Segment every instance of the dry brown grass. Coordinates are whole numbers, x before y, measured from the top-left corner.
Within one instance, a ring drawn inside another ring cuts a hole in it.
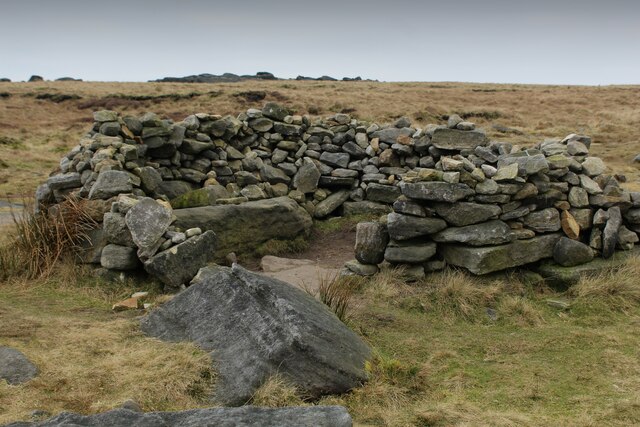
[[[640,304],[640,283],[637,281],[640,276],[640,257],[632,257],[626,261],[622,268],[615,270],[605,271],[598,275],[584,278],[576,285],[570,289],[570,295],[575,298],[574,305],[581,306],[587,309],[596,305],[608,309],[616,311],[627,312]]]
[[[30,279],[49,275],[52,270],[60,259],[78,248],[80,244],[88,238],[86,233],[97,225],[87,210],[87,201],[69,198],[50,210],[44,210],[38,214],[34,214],[32,208],[28,206],[20,213],[13,216],[13,232],[4,244],[0,245],[0,278],[5,279],[18,275]]]
[[[0,284],[0,343],[19,349],[37,365],[39,372],[37,377],[23,385],[11,386],[0,380],[0,424],[28,418],[31,411],[38,409],[54,413],[65,411],[92,413],[112,409],[129,399],[135,400],[146,410],[173,410],[206,406],[215,377],[208,354],[189,343],[166,343],[143,336],[139,331],[134,313],[111,313],[111,304],[136,289],[125,284],[108,286],[104,283],[96,283],[69,265],[60,265],[48,279],[31,280],[13,279]]]
[[[305,404],[298,389],[284,378],[283,375],[275,374],[262,384],[254,393],[252,399],[251,404],[256,406],[269,407],[304,406]]]
[[[640,149],[640,86],[609,86],[605,87],[477,84],[471,83],[415,83],[268,81],[248,81],[225,84],[54,82],[24,83],[0,83],[0,91],[12,94],[0,100],[0,136],[15,139],[19,145],[0,145],[0,194],[7,193],[16,196],[30,194],[58,163],[61,154],[73,146],[92,123],[91,109],[113,108],[124,114],[139,114],[150,111],[179,120],[192,113],[203,112],[235,115],[249,107],[260,107],[267,101],[281,102],[296,112],[316,117],[346,111],[363,120],[389,122],[403,115],[410,117],[416,124],[442,123],[444,116],[456,112],[484,127],[492,138],[523,144],[532,144],[548,137],[562,137],[571,132],[586,133],[594,138],[592,153],[604,158],[614,171],[624,173],[630,178],[629,188],[640,189],[638,182],[640,171],[631,161]],[[77,94],[81,99],[57,102],[36,99],[36,94]],[[260,101],[248,101],[238,93],[264,91],[266,98]],[[519,133],[502,133],[492,127],[497,124],[516,129]]]

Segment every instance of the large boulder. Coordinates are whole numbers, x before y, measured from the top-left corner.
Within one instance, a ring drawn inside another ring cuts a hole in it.
[[[525,240],[518,240],[511,243],[497,246],[474,247],[455,244],[439,244],[439,249],[447,263],[465,268],[474,274],[480,275],[515,267],[535,262],[539,260],[552,257],[555,244],[560,239],[561,234],[556,233],[539,236]]]
[[[223,259],[229,252],[244,253],[254,253],[257,247],[266,242],[273,239],[282,240],[293,240],[299,237],[306,237],[310,231],[312,224],[312,220],[309,214],[292,199],[286,196],[275,198],[248,202],[237,205],[221,205],[173,210],[174,215],[177,219],[174,225],[182,229],[186,229],[198,227],[204,230],[213,230],[218,238],[216,259]]]
[[[216,400],[227,405],[241,405],[249,401],[256,389],[272,375],[279,374],[294,385],[307,396],[312,398],[327,394],[346,392],[367,380],[364,363],[370,355],[370,349],[359,337],[345,326],[328,308],[305,292],[284,282],[248,271],[234,264],[233,268],[221,267],[203,267],[192,282],[191,286],[167,303],[150,313],[141,323],[142,330],[148,335],[168,341],[192,341],[211,354],[218,376],[215,393]]]
[[[15,385],[23,383],[35,377],[38,371],[37,367],[21,352],[12,348],[4,346],[0,346],[0,380],[4,380],[11,385]]]
[[[86,415],[64,412],[43,422],[25,422],[10,424],[6,427],[14,426],[47,427],[72,426],[99,427],[107,426],[114,427],[189,427],[212,426],[273,427],[352,427],[352,419],[345,408],[340,406],[316,406],[268,408],[249,406],[235,408],[217,408],[197,409],[173,412],[150,412],[146,413],[138,412],[127,409],[117,409],[102,413],[90,415]]]
[[[190,282],[192,278],[196,275],[199,269],[215,258],[215,254],[217,239],[215,233],[209,230],[202,234],[193,237],[179,244],[157,254],[144,263],[145,270],[150,274],[156,277],[161,281],[169,288],[176,288],[183,284]]]

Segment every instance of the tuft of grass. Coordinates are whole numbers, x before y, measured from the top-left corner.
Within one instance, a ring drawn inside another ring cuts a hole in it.
[[[348,317],[354,295],[361,287],[363,282],[360,277],[352,276],[324,275],[320,280],[317,296],[321,302],[329,307],[342,322],[346,321]]]
[[[91,216],[85,200],[72,198],[68,198],[53,209],[45,210],[37,214],[27,206],[19,216],[13,215],[15,230],[10,242],[0,248],[0,278],[6,279],[13,276],[22,275],[27,278],[43,277],[49,275],[56,264],[62,257],[79,248],[80,244],[88,239],[87,232],[98,224]]]
[[[269,407],[305,406],[305,404],[297,388],[288,381],[280,374],[273,375],[258,388],[253,395],[251,403],[256,406]]]
[[[500,301],[498,305],[498,311],[500,315],[507,318],[520,326],[539,326],[545,322],[543,314],[532,301],[524,297],[520,296],[505,295]]]
[[[628,259],[622,267],[614,271],[606,271],[594,276],[582,278],[579,283],[569,290],[569,295],[576,299],[572,305],[578,309],[594,310],[601,309],[616,312],[628,312],[632,309],[640,306],[640,283],[636,280],[640,274],[640,257],[635,256]]]
[[[437,275],[431,276],[433,281],[426,284],[429,291],[428,295],[432,308],[446,317],[453,318],[462,318],[466,320],[474,320],[484,313],[485,308],[494,306],[503,290],[502,283],[494,282],[487,284],[482,283],[477,279],[459,270],[448,269]]]

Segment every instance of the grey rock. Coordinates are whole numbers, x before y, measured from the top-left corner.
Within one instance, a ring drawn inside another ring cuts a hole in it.
[[[284,282],[256,274],[235,265],[231,268],[221,267],[206,267],[201,269],[188,288],[144,318],[140,326],[146,334],[168,341],[192,341],[211,354],[215,368],[219,375],[215,392],[216,400],[226,405],[241,405],[249,401],[256,389],[271,376],[278,373],[297,387],[306,395],[312,398],[334,393],[343,393],[360,385],[368,378],[363,367],[371,352],[367,345],[341,322],[328,308],[305,292]]]
[[[432,242],[398,242],[392,241],[386,248],[384,254],[384,258],[387,262],[394,263],[400,263],[413,264],[426,262],[436,254],[436,243]]]
[[[138,168],[133,171],[140,178],[141,182],[141,188],[149,195],[153,194],[158,187],[162,181],[162,177],[158,171],[154,168],[149,166]]]
[[[89,199],[108,199],[122,193],[130,193],[133,189],[130,177],[127,172],[112,170],[108,170],[100,172],[88,195]]]
[[[140,265],[136,253],[136,249],[134,248],[112,244],[108,244],[102,249],[100,261],[101,266],[107,269],[114,270],[119,270],[123,271],[134,270]]]
[[[479,146],[484,146],[488,141],[485,134],[479,131],[463,131],[455,129],[439,128],[434,131],[431,141],[434,146],[441,149],[454,150],[474,149]]]
[[[435,210],[438,215],[449,223],[455,226],[464,226],[482,222],[494,217],[496,217],[502,213],[501,207],[494,205],[482,204],[467,202],[459,202],[455,203],[441,203],[435,204]]]
[[[412,199],[437,201],[453,203],[475,194],[474,190],[464,184],[455,184],[435,181],[425,182],[407,183],[403,181],[400,185],[401,190],[404,195]]]
[[[363,264],[367,264],[376,265],[382,262],[384,258],[385,249],[389,240],[389,235],[384,225],[377,222],[362,222],[357,224],[356,229],[355,254],[356,260]]]
[[[17,385],[29,381],[37,375],[38,371],[37,367],[21,352],[12,348],[4,346],[0,346],[0,380],[4,380],[11,385]]]
[[[168,199],[172,200],[194,189],[195,187],[194,185],[188,182],[180,180],[173,180],[171,181],[162,181],[156,188],[155,192],[157,194],[166,196]]]
[[[529,155],[518,155],[502,156],[498,162],[498,169],[511,164],[516,163],[518,164],[518,175],[523,176],[532,175],[538,173],[543,173],[549,171],[549,165],[544,155],[540,153],[541,154]]]
[[[348,271],[361,276],[371,276],[376,274],[379,270],[378,266],[374,264],[373,265],[367,264],[362,264],[356,260],[346,261],[345,266],[348,270]]]
[[[414,201],[402,197],[393,203],[393,210],[398,213],[415,216],[422,217],[427,217],[426,211],[420,204]]]
[[[583,188],[579,187],[572,187],[570,191],[569,190],[568,200],[572,207],[577,208],[584,208],[589,206],[589,199],[587,191]]]
[[[591,261],[594,257],[593,250],[587,245],[579,241],[570,239],[566,237],[561,237],[554,247],[553,256],[555,262],[564,267],[570,267],[580,265]]]
[[[603,160],[597,157],[587,157],[582,164],[582,172],[587,175],[591,177],[603,174],[605,172],[606,168],[605,164],[604,164]]]
[[[450,227],[431,236],[434,241],[438,242],[451,243],[455,242],[460,243],[464,243],[473,246],[497,245],[511,242],[515,239],[509,226],[504,221],[494,220],[478,224],[471,225],[460,227]]]
[[[497,246],[474,247],[455,244],[439,244],[439,249],[447,263],[465,268],[474,274],[480,275],[515,267],[535,262],[543,259],[552,257],[555,244],[560,239],[561,234],[556,233],[539,236],[524,240],[517,240],[511,243]]]
[[[215,146],[212,142],[205,142],[187,138],[188,139],[184,139],[180,148],[180,151],[188,154],[195,155],[200,153],[206,150],[211,149]]]
[[[560,230],[561,224],[560,216],[558,210],[554,208],[547,208],[542,210],[531,212],[523,218],[524,226],[538,233],[553,232]]]
[[[203,231],[208,230],[214,231],[218,239],[216,255],[216,260],[223,260],[228,253],[233,252],[240,254],[253,254],[259,246],[272,239],[276,239],[285,241],[307,236],[312,226],[312,220],[308,213],[291,198],[285,196],[276,198],[245,202],[239,205],[234,204],[198,207],[187,209],[178,209],[173,212],[177,219],[175,225],[181,229],[200,227]]]
[[[278,104],[271,102],[267,102],[264,106],[262,110],[262,114],[266,117],[279,121],[283,121],[286,116],[289,115],[289,111],[285,108]]]
[[[100,125],[99,132],[104,135],[111,136],[118,136],[120,132],[121,128],[120,124],[117,122],[105,122]]]
[[[195,427],[208,426],[277,427],[352,427],[352,421],[346,409],[340,406],[319,406],[267,408],[248,406],[236,408],[221,408],[197,409],[174,412],[152,412],[144,413],[124,408],[117,409],[102,413],[90,415],[83,415],[64,412],[46,421],[34,423],[27,422],[17,423],[11,426],[53,427],[68,426],[101,427],[105,426],[114,427]]]
[[[436,233],[444,229],[447,225],[444,220],[437,218],[424,218],[400,214],[394,212],[388,215],[387,220],[387,226],[390,237],[394,240],[399,241]]]
[[[390,185],[385,185],[374,183],[370,183],[367,187],[366,192],[366,196],[367,200],[391,204],[402,194],[400,188],[396,186]]]
[[[197,273],[199,269],[215,258],[217,242],[217,237],[213,231],[207,231],[202,234],[192,237],[187,240],[159,253],[152,257],[144,263],[145,270],[150,274],[158,278],[166,287],[174,289],[179,288],[180,285],[189,283]]]
[[[613,255],[618,239],[618,233],[622,223],[622,215],[619,207],[613,207],[608,209],[608,219],[604,228],[602,238],[602,258],[609,258]]]
[[[360,147],[360,146],[353,142],[346,142],[346,143],[342,145],[342,150],[347,153],[354,159],[362,159],[366,157],[367,155],[364,149]]]
[[[136,247],[131,234],[126,224],[124,215],[118,213],[106,212],[103,217],[103,232],[108,243],[124,246],[132,247]]]
[[[127,213],[125,217],[126,224],[131,233],[133,240],[139,249],[139,255],[142,260],[154,255],[159,246],[158,243],[164,234],[168,229],[173,219],[171,210],[163,205],[150,198],[142,198],[139,202],[132,207]]]
[[[93,114],[94,121],[102,123],[102,122],[106,122],[117,121],[118,119],[118,113],[114,111],[108,110],[102,110],[98,111],[95,111]]]
[[[624,213],[624,219],[630,223],[636,225],[640,224],[640,208],[633,208],[628,210],[628,211]]]
[[[316,209],[314,213],[314,217],[319,218],[323,218],[327,216],[337,209],[345,202],[349,199],[350,192],[346,190],[340,190],[328,196],[327,198],[316,205]]]
[[[392,210],[388,204],[366,201],[347,201],[343,203],[343,216],[347,217],[357,215],[383,215],[391,212]]]
[[[320,161],[330,166],[340,168],[347,168],[348,164],[350,160],[350,155],[347,153],[333,153],[324,151],[320,157]]]
[[[383,143],[392,144],[396,143],[399,136],[403,135],[407,136],[411,136],[415,132],[410,128],[401,128],[392,127],[376,131],[371,134],[371,138],[379,138],[379,141]]]
[[[80,173],[72,172],[67,172],[69,173],[60,174],[52,176],[47,179],[47,185],[51,191],[68,189],[71,188],[77,188],[82,186],[81,177]]]
[[[292,180],[282,170],[266,164],[264,164],[260,170],[260,175],[263,181],[269,182],[271,184],[276,184],[281,183],[288,184]]]

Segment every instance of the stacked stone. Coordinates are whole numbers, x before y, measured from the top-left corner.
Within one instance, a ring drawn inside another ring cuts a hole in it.
[[[381,262],[404,266],[410,276],[420,278],[427,272],[442,268],[446,263],[465,268],[475,274],[483,274],[527,264],[551,257],[562,266],[574,266],[590,261],[597,253],[609,258],[616,248],[630,250],[637,241],[640,221],[640,194],[623,191],[615,177],[606,174],[604,162],[596,157],[588,157],[590,138],[572,134],[561,140],[548,140],[531,149],[523,149],[508,143],[493,142],[486,144],[479,138],[472,139],[457,130],[436,129],[430,143],[440,151],[440,157],[434,168],[418,168],[403,175],[398,187],[402,194],[393,204],[393,212],[382,219],[382,223],[361,223],[357,227],[356,259],[345,266],[354,274],[374,274]]]
[[[91,199],[109,199],[123,192],[174,201],[176,207],[241,202],[289,195],[317,218],[326,217],[343,206],[346,214],[369,212],[389,212],[389,205],[401,194],[397,185],[403,174],[417,167],[434,167],[442,152],[437,144],[431,144],[431,138],[437,133],[446,148],[446,139],[451,137],[446,126],[432,126],[425,130],[415,129],[407,118],[401,118],[392,125],[382,126],[356,120],[345,114],[337,114],[327,119],[313,122],[306,116],[289,115],[287,109],[269,102],[262,110],[250,109],[237,117],[202,114],[193,115],[178,123],[160,119],[156,114],[148,113],[140,117],[121,117],[113,111],[99,111],[94,114],[95,122],[91,132],[61,160],[59,172],[38,189],[37,198],[40,204],[59,202],[71,194]],[[484,134],[473,130],[473,124],[461,122],[457,126],[468,140],[485,140]],[[178,200],[179,196],[204,187],[208,189]]]
[[[608,257],[617,246],[627,249],[635,243],[640,226],[640,196],[621,190],[617,178],[606,174],[602,159],[587,156],[591,140],[587,136],[571,135],[561,140],[549,140],[528,149],[505,142],[490,142],[482,131],[453,114],[446,125],[431,125],[418,130],[404,117],[387,126],[355,120],[345,113],[312,122],[309,117],[292,115],[284,108],[269,102],[261,110],[250,109],[236,117],[195,113],[177,124],[149,112],[141,117],[121,117],[113,111],[97,111],[92,131],[60,161],[60,170],[39,187],[36,196],[39,206],[59,202],[72,195],[100,202],[110,211],[110,204],[121,194],[167,201],[175,208],[230,204],[286,196],[294,200],[311,215],[321,219],[331,214],[390,213],[384,223],[389,237],[381,260],[410,266],[416,274],[443,267],[445,261],[481,274],[549,257],[562,234]],[[359,265],[351,264],[350,269],[372,271],[379,254],[358,259]],[[180,234],[165,234],[162,248],[182,239]],[[495,255],[504,250],[508,257]]]
[[[168,289],[174,289],[190,281],[197,272],[199,268],[213,259],[216,247],[216,236],[211,230],[204,233],[197,227],[181,232],[171,225],[175,220],[171,207],[165,201],[131,195],[119,194],[111,205],[110,211],[104,213],[101,229],[94,230],[91,235],[91,247],[84,254],[83,262],[99,264],[108,271],[123,272],[135,271],[143,267],[149,273],[160,280]]]

